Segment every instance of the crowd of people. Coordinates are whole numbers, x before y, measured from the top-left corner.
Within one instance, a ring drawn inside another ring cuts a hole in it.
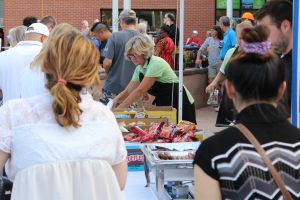
[[[158,36],[154,38],[147,34],[147,23],[138,21],[135,10],[125,9],[119,15],[120,31],[112,32],[107,25],[97,20],[90,26],[87,20],[82,20],[80,30],[67,23],[58,24],[51,15],[39,20],[32,16],[25,17],[22,24],[9,30],[9,49],[0,53],[0,86],[3,104],[0,108],[0,169],[4,168],[8,177],[13,181],[17,173],[33,165],[66,160],[95,159],[107,161],[114,171],[121,190],[125,187],[127,171],[126,151],[122,135],[113,114],[106,105],[110,102],[113,108],[121,108],[136,107],[151,99],[154,106],[171,106],[179,110],[178,95],[179,80],[175,72],[175,55],[180,35],[176,23],[175,15],[171,13],[165,14]],[[196,199],[280,199],[282,190],[275,183],[271,173],[252,143],[245,138],[235,124],[242,124],[248,128],[265,149],[273,164],[278,171],[293,199],[299,199],[299,180],[298,167],[299,130],[291,125],[289,120],[291,109],[292,12],[293,6],[289,0],[271,0],[253,15],[247,12],[243,14],[241,22],[232,28],[230,19],[224,15],[208,32],[204,42],[199,38],[198,31],[194,30],[185,45],[195,46],[198,50],[196,64],[200,64],[204,55],[208,59],[208,80],[207,93],[212,93],[217,89],[223,92],[219,115],[224,115],[227,121],[234,122],[231,127],[203,141],[196,153],[194,163]],[[195,100],[185,85],[183,91],[182,119],[196,123]],[[222,83],[226,89],[220,90]]]

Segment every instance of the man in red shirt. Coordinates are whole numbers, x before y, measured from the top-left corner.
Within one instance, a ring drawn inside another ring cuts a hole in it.
[[[198,31],[194,30],[192,33],[191,37],[187,39],[186,45],[195,46],[201,47],[200,46],[202,45],[202,41],[198,36]]]

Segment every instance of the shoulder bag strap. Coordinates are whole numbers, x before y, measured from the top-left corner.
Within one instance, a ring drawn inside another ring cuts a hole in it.
[[[236,124],[235,127],[239,129],[242,134],[246,137],[255,148],[258,153],[259,153],[267,167],[268,167],[269,171],[273,177],[273,178],[280,190],[285,200],[292,200],[292,197],[288,190],[286,189],[285,185],[276,169],[271,162],[265,151],[257,140],[248,128],[247,128],[242,124]]]

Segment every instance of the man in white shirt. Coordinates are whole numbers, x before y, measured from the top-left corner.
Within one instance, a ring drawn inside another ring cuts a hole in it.
[[[19,98],[21,97],[20,90],[22,83],[20,78],[22,73],[25,68],[29,66],[29,65],[35,57],[40,51],[44,42],[46,41],[49,35],[49,31],[47,27],[43,24],[39,23],[34,23],[27,28],[25,32],[25,40],[20,42],[14,47],[4,52],[0,53],[0,87],[2,91],[3,95],[3,103],[9,100]]]

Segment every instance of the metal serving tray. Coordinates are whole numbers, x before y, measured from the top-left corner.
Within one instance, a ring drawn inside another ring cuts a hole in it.
[[[182,159],[178,160],[174,159],[170,160],[164,160],[159,158],[158,156],[158,152],[167,152],[171,154],[171,155],[178,156],[186,155],[189,153],[195,153],[200,144],[200,142],[188,142],[186,143],[170,143],[142,144],[141,146],[141,150],[145,155],[147,159],[151,164],[152,165],[167,165],[172,164],[170,165],[179,164],[191,164],[193,161],[193,159]]]
[[[185,160],[163,160],[158,158],[157,153],[160,152],[167,152],[171,154],[178,155],[185,155],[189,153],[195,153],[201,142],[191,142],[189,143],[164,143],[142,144],[140,148],[145,155],[145,173],[147,184],[146,186],[152,187],[150,183],[150,177],[149,175],[150,171],[155,170],[155,177],[156,181],[153,190],[159,200],[163,200],[170,199],[166,197],[164,186],[165,181],[194,181],[193,166],[193,159]]]

